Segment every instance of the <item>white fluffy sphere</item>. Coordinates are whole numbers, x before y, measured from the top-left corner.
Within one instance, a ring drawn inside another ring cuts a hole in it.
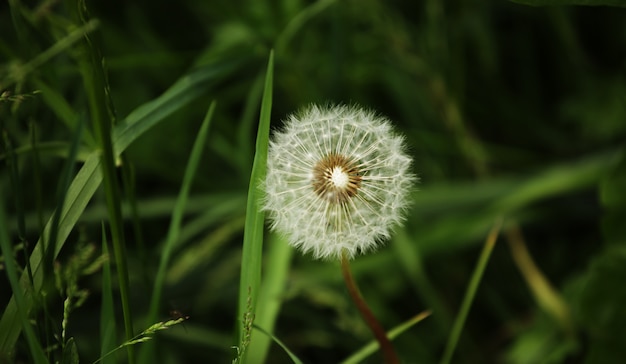
[[[403,220],[405,210],[409,202],[409,193],[416,179],[410,170],[412,160],[405,152],[404,139],[394,132],[388,120],[372,112],[352,106],[338,106],[324,107],[313,105],[298,113],[290,116],[282,129],[274,134],[269,146],[263,206],[271,222],[271,227],[286,237],[290,244],[306,253],[311,252],[315,258],[330,259],[339,259],[344,251],[349,258],[374,249],[390,235],[391,229]]]

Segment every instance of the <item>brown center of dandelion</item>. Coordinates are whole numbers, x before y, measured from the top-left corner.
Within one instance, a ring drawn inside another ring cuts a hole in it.
[[[355,161],[341,154],[331,153],[318,162],[313,170],[313,178],[312,185],[316,193],[321,197],[335,203],[345,203],[352,197],[356,195],[361,185],[362,177]]]

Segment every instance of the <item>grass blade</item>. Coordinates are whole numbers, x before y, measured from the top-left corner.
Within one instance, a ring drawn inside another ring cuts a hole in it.
[[[368,344],[345,360],[340,363],[343,364],[356,364],[364,362],[366,358],[375,352],[379,347],[378,342],[372,339]],[[390,340],[392,340],[419,322],[428,317],[432,313],[429,311],[424,311],[403,323],[395,327],[388,332],[388,336]]]
[[[115,149],[118,155],[124,150],[135,140],[167,116],[178,110],[181,106],[186,104],[207,92],[208,87],[233,72],[245,63],[246,59],[237,58],[233,59],[228,58],[220,62],[199,68],[184,76],[180,79],[162,95],[156,99],[146,103],[133,111],[113,130],[113,139]]]
[[[189,196],[189,192],[201,159],[203,149],[205,145],[208,131],[216,105],[214,101],[210,106],[199,131],[193,146],[185,172],[180,192],[174,208],[166,240],[160,255],[160,261],[153,288],[149,312],[147,320],[149,324],[156,321],[158,312],[160,307],[161,294],[172,251],[180,236],[182,220],[184,215],[186,204]],[[150,350],[154,347],[153,343],[145,345],[140,362],[147,362],[150,355]],[[148,362],[155,362],[152,359]]]
[[[253,314],[256,308],[256,298],[260,290],[261,276],[261,266],[263,239],[264,213],[260,209],[259,201],[260,195],[259,187],[265,177],[269,139],[269,128],[271,115],[273,76],[273,64],[274,58],[272,50],[269,57],[261,108],[259,125],[257,135],[255,155],[249,185],[241,266],[241,277],[239,290],[238,319],[241,323],[237,322],[238,332],[238,359],[245,362],[245,352],[249,342],[252,329]]]
[[[298,364],[303,364],[303,362],[294,354],[293,354],[283,342],[273,335],[266,330],[254,324],[254,328],[266,335],[267,338],[272,340],[276,342],[287,354],[293,362],[293,363]],[[262,363],[260,359],[255,357],[255,361]]]
[[[14,297],[17,303],[16,318],[20,322],[21,326],[25,333],[26,339],[33,359],[35,364],[43,364],[48,362],[40,345],[34,330],[28,319],[28,312],[25,302],[26,298],[22,290],[18,277],[17,266],[14,260],[14,256],[9,237],[8,232],[3,204],[0,203],[0,250],[5,259],[4,260],[5,268]],[[0,351],[3,356],[8,352]],[[0,360],[9,359],[0,356]],[[0,201],[4,200],[2,195]]]
[[[465,296],[448,340],[443,356],[441,360],[441,364],[449,364],[459,339],[473,300],[477,291],[480,282],[496,242],[502,223],[501,218],[494,225],[488,235],[484,246],[466,292]]]
[[[280,240],[276,234],[271,234],[266,261],[266,269],[258,299],[255,324],[263,328],[270,333],[274,332],[275,323],[283,302],[283,294],[294,249],[290,245],[285,242]],[[249,348],[249,355],[257,361],[263,364],[267,355],[271,341],[272,335],[265,336],[255,336],[255,340],[251,341]]]
[[[117,176],[116,161],[111,132],[115,120],[111,115],[115,114],[110,108],[109,100],[106,93],[109,88],[103,66],[103,59],[99,47],[89,35],[85,35],[85,40],[82,45],[84,49],[84,55],[79,58],[79,67],[81,72],[89,106],[91,120],[94,126],[96,141],[101,151],[101,165],[103,177],[105,198],[108,211],[108,219],[116,266],[125,331],[127,339],[131,339],[134,335],[131,310],[128,265],[126,259],[126,251],[124,229],[121,207],[121,194]],[[135,362],[133,346],[128,346],[128,360],[130,364]],[[80,17],[85,23],[87,15],[85,7],[79,7]]]
[[[106,233],[106,229],[102,223],[102,245],[103,253],[107,258],[103,265],[102,280],[102,303],[100,319],[100,351],[103,364],[115,364],[115,358],[104,356],[115,348],[116,338],[116,330],[113,293],[111,281],[111,268]]]

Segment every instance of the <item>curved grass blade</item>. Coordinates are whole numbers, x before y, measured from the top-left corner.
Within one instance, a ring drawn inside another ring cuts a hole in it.
[[[289,356],[293,363],[298,364],[303,364],[303,360],[302,362],[296,355],[291,352],[283,342],[273,335],[264,329],[256,325],[253,325],[255,329],[256,329],[264,334],[269,338],[278,344]],[[255,360],[259,360],[259,362],[264,362],[259,359],[255,357]]]

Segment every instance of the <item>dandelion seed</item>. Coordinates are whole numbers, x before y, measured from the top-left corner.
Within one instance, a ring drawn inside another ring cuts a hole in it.
[[[411,159],[405,154],[403,138],[394,133],[388,120],[373,113],[356,107],[344,106],[321,107],[313,105],[299,113],[290,116],[282,130],[274,134],[269,147],[264,205],[271,223],[271,227],[286,236],[290,244],[306,253],[312,253],[315,258],[330,259],[340,259],[344,251],[348,258],[376,249],[390,235],[391,229],[402,221],[409,201],[408,194],[416,178],[410,173]]]

